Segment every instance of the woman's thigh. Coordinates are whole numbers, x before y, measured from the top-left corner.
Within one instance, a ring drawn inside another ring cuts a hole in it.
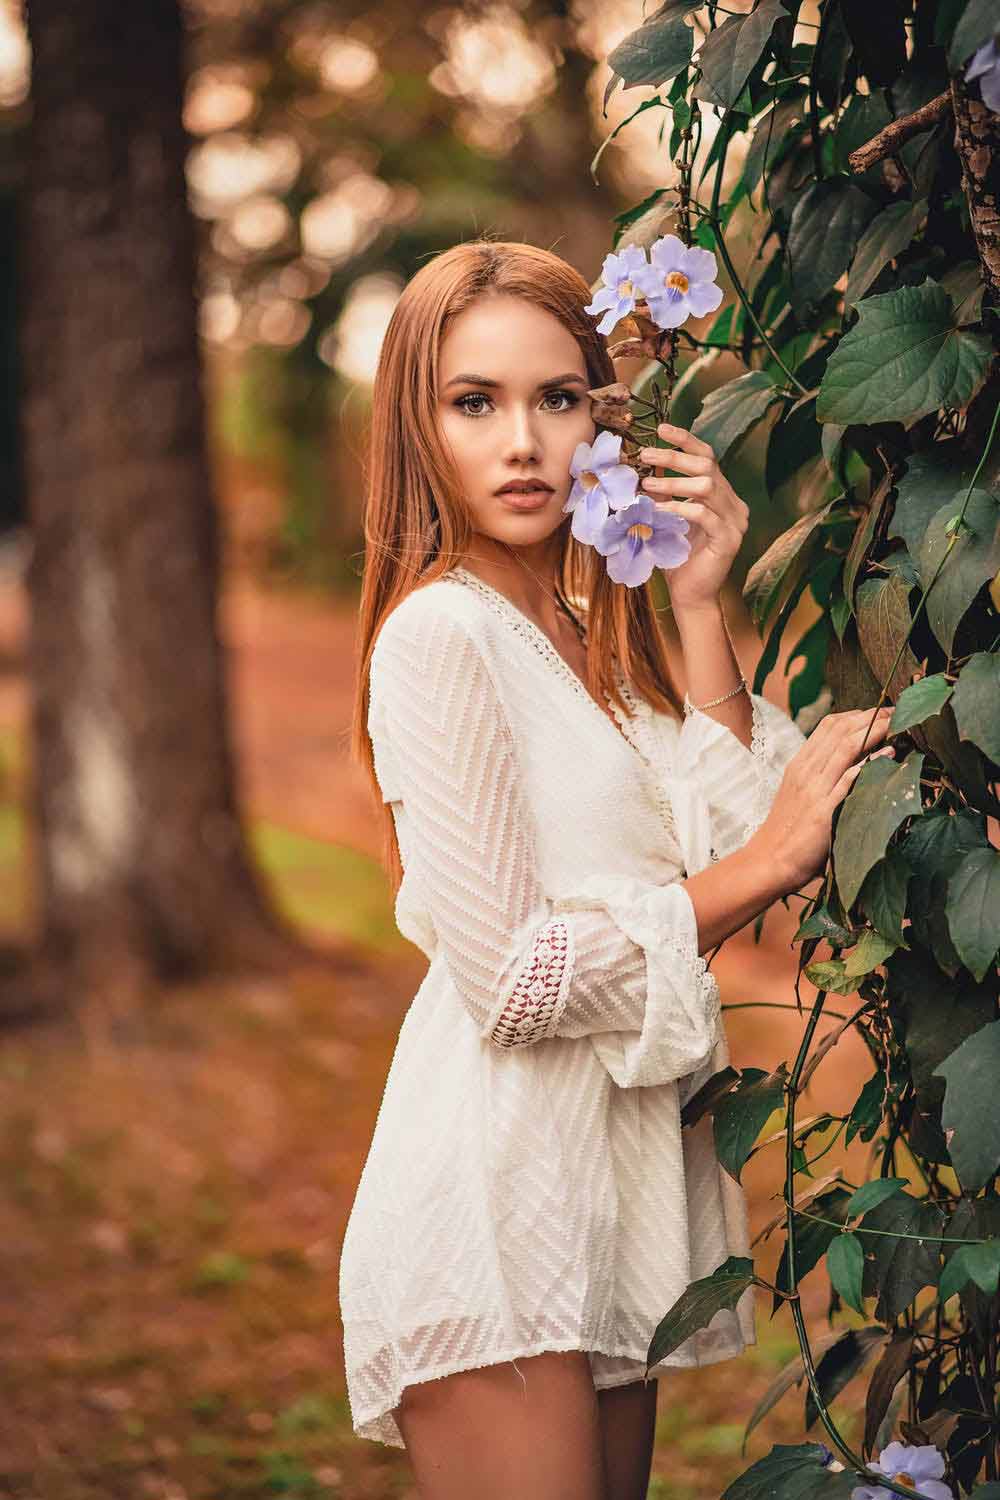
[[[658,1382],[654,1379],[603,1389],[597,1392],[599,1406],[608,1500],[645,1500],[649,1482],[655,1434]]]
[[[608,1500],[603,1471],[603,1449],[597,1397],[587,1354],[581,1351],[551,1352],[462,1372],[406,1387],[395,1413],[410,1458],[421,1500],[536,1500]]]

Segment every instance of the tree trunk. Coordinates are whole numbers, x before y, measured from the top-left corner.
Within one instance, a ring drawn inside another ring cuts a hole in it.
[[[28,580],[32,614],[29,666],[33,697],[32,859],[40,959],[69,1005],[115,993],[126,1010],[147,984],[289,955],[293,942],[269,908],[251,867],[235,798],[216,607],[220,549],[206,454],[195,296],[195,242],[183,173],[187,145],[181,122],[183,28],[177,0],[29,0],[27,15],[33,55],[33,109],[22,243],[23,433],[28,501],[33,540]]]
[[[1000,298],[1000,135],[1000,118],[978,99],[971,98],[963,77],[952,77],[951,86],[955,125],[955,145],[962,164],[962,180],[989,300],[995,305]]]

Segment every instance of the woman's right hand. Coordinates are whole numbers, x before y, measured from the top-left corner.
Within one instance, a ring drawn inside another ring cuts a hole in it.
[[[787,765],[768,815],[753,839],[783,873],[783,882],[790,893],[822,872],[830,854],[833,813],[851,788],[866,761],[876,755],[893,755],[892,747],[884,747],[892,709],[885,706],[875,715],[870,734],[866,733],[874,715],[872,709],[847,711],[827,715]]]

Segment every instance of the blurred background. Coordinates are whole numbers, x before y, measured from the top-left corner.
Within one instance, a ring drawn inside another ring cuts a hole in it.
[[[353,1439],[344,1391],[336,1285],[339,1247],[401,1020],[425,962],[395,931],[368,790],[348,757],[367,413],[380,341],[399,290],[430,254],[481,234],[545,245],[596,279],[618,214],[674,180],[657,111],[646,112],[590,166],[598,147],[638,102],[619,90],[602,113],[609,51],[644,20],[639,0],[411,5],[398,0],[155,0],[131,9],[107,0],[2,0],[0,4],[0,1210],[0,1491],[27,1500],[413,1495],[403,1454]],[[791,1324],[760,1303],[758,1344],[740,1360],[662,1381],[654,1497],[709,1500],[740,1470],[743,1429],[756,1402],[797,1347]],[[735,1062],[772,1067],[796,1045],[794,910],[778,908],[715,960],[725,1002],[773,1004],[730,1013]],[[733,577],[727,612],[748,676],[760,652],[738,594],[747,565],[796,515],[791,487],[768,491],[753,436],[728,470],[754,517]],[[867,1069],[849,1042],[837,1048],[837,1074],[809,1086],[818,1110],[850,1106]],[[756,1232],[775,1214],[781,1162],[772,1145],[746,1168]],[[801,1388],[749,1438],[748,1456],[801,1437]],[[675,418],[690,423],[708,386],[686,385]],[[751,210],[730,241],[749,260],[756,232]],[[787,704],[785,653],[766,691]],[[711,384],[739,372],[721,352]]]

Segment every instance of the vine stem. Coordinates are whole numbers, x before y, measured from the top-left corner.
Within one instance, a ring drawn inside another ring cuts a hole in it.
[[[747,293],[739,277],[725,242],[721,221],[716,214],[709,213],[707,217],[713,228],[716,243],[730,278],[743,306],[755,329],[775,361],[802,395],[809,394],[808,390],[788,367],[782,359],[757,317],[752,307]]]
[[[794,1201],[794,1143],[795,1109],[800,1079],[815,1029],[820,1019],[828,991],[819,989],[786,1086],[786,1173],[785,1190],[788,1276],[790,1287],[788,1298],[805,1371],[822,1423],[836,1449],[862,1479],[870,1479],[891,1492],[913,1498],[913,1488],[905,1489],[888,1476],[869,1470],[863,1458],[852,1450],[832,1419],[819,1387],[810,1342],[799,1295],[795,1261],[796,1240],[795,1214],[804,1212],[795,1208]]]

